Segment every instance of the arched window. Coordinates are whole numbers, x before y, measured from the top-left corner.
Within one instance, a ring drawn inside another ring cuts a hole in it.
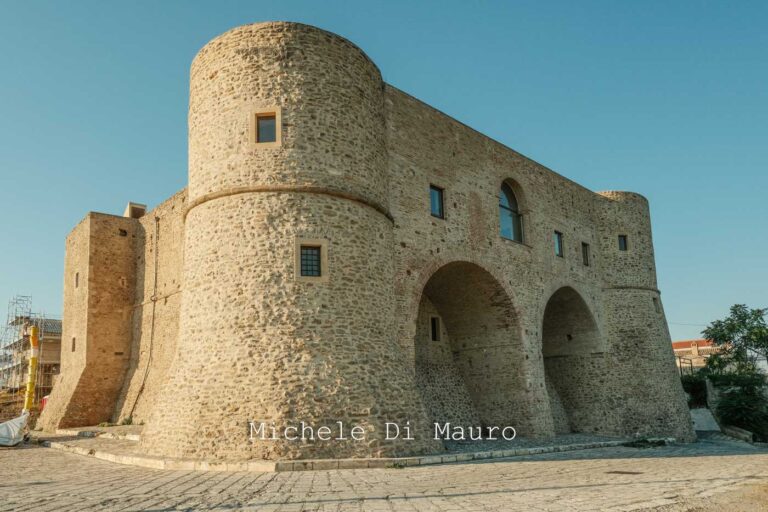
[[[499,201],[500,229],[501,236],[507,239],[523,243],[522,215],[520,213],[517,198],[509,184],[503,183],[501,187]]]

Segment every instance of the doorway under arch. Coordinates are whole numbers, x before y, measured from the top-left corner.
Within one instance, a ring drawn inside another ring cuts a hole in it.
[[[601,371],[594,366],[601,366],[603,361],[600,356],[603,351],[599,329],[590,309],[579,293],[571,287],[561,287],[548,300],[544,313],[542,332],[542,349],[547,392],[549,396],[555,432],[559,434],[574,432],[593,432],[600,429],[597,411],[602,391],[600,384],[592,378]]]
[[[432,275],[423,290],[420,302],[414,343],[416,380],[430,419],[434,422],[466,426],[503,426],[524,423],[531,413],[525,405],[524,355],[518,317],[510,297],[501,285],[490,273],[474,263],[464,262],[453,262],[442,267]]]

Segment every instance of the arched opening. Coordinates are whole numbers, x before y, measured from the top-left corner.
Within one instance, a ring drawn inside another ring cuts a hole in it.
[[[516,311],[508,294],[492,275],[477,265],[466,262],[454,262],[444,266],[432,275],[424,288],[420,302],[414,343],[416,381],[431,421],[466,426],[484,426],[517,425],[530,415],[523,402],[525,386],[522,367],[524,359]]]
[[[595,381],[595,365],[601,364],[601,360],[593,362],[593,355],[602,352],[599,330],[591,312],[579,293],[569,287],[562,287],[551,296],[545,308],[543,323],[542,346],[547,391],[549,396],[555,430],[559,434],[573,432],[592,432],[600,429],[600,418],[596,417],[602,390],[599,382]]]
[[[509,182],[504,182],[501,186],[499,196],[499,209],[500,235],[504,238],[522,243],[523,241],[523,226],[521,208],[518,198]]]

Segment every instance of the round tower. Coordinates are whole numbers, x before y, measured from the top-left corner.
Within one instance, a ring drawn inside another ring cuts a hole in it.
[[[386,421],[427,425],[423,407],[394,336],[393,227],[388,211],[383,85],[379,70],[360,49],[341,37],[302,24],[260,23],[234,29],[209,42],[194,59],[191,71],[189,119],[189,205],[185,219],[184,282],[177,355],[164,391],[141,439],[147,452],[169,456],[234,460],[389,456],[425,452],[436,447],[430,439],[384,441]],[[312,439],[292,440],[283,437],[284,427],[301,427],[301,422],[313,429]],[[346,440],[322,441],[316,430],[324,425]],[[277,427],[277,439],[263,439],[256,426]],[[348,428],[362,427],[365,440],[352,439]]]
[[[607,191],[597,193],[609,200],[601,202],[600,235],[601,254],[603,255],[602,268],[604,279],[613,286],[630,286],[657,289],[656,272],[648,200],[643,196],[634,192],[616,191]]]
[[[617,380],[611,388],[623,394],[620,425],[625,435],[672,435],[681,441],[695,440],[685,396],[675,365],[670,336],[658,288],[648,199],[639,194],[631,192],[608,191],[598,193],[607,200],[601,201],[599,225],[601,265],[604,281],[603,295],[605,335],[615,357],[612,365],[619,370],[612,373]],[[635,375],[645,375],[645,379],[636,379]]]

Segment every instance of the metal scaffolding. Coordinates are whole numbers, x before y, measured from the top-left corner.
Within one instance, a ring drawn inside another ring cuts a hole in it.
[[[0,339],[0,416],[12,413],[17,409],[21,410],[29,366],[29,331],[32,326],[37,326],[40,337],[40,353],[37,365],[37,378],[35,388],[34,404],[38,405],[41,399],[50,393],[53,385],[54,376],[59,373],[60,364],[58,354],[51,353],[51,350],[60,350],[60,346],[47,343],[61,338],[61,321],[47,317],[44,313],[32,313],[32,296],[18,295],[9,300],[5,322],[2,327]]]

